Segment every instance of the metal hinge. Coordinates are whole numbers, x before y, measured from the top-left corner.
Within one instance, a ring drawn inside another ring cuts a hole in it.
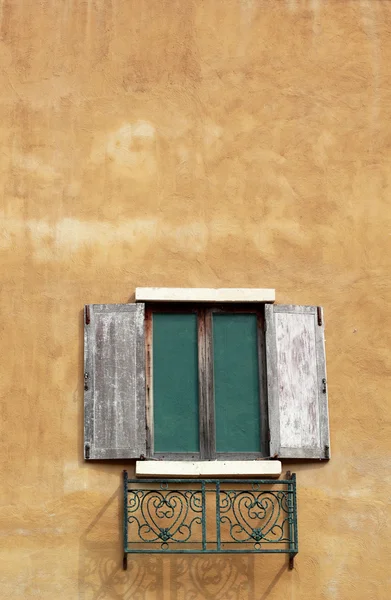
[[[328,445],[325,445],[324,450],[324,454],[326,459],[330,459],[330,449]]]
[[[85,322],[87,325],[90,324],[90,307],[89,305],[85,305]]]
[[[317,308],[317,317],[318,325],[321,326],[322,326],[323,323],[322,318],[322,309],[319,305]]]
[[[84,374],[84,390],[87,391],[88,391],[89,388],[88,383],[89,375],[86,371]]]
[[[90,458],[90,446],[89,444],[85,444],[85,458],[88,459]]]
[[[322,381],[322,393],[324,393],[324,395],[327,391],[327,383],[326,378],[323,378]]]

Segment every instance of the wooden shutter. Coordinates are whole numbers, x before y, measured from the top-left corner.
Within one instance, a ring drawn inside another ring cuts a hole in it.
[[[270,437],[270,455],[278,454],[279,458],[308,459],[329,459],[330,451],[327,398],[327,388],[324,339],[323,310],[319,307],[266,304],[266,349],[268,402]]]
[[[138,458],[146,453],[145,398],[144,304],[125,304],[123,305],[89,305],[85,307],[84,360],[84,385],[85,428],[84,432],[85,448],[85,458],[96,459],[123,459]]]

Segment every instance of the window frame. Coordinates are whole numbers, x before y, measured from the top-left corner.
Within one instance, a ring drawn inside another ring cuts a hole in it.
[[[265,303],[219,303],[193,302],[179,303],[145,302],[145,309],[146,409],[146,446],[148,459],[189,461],[196,460],[251,460],[268,458],[270,437],[267,390],[265,319]],[[153,313],[188,314],[197,314],[199,417],[199,437],[200,449],[198,453],[174,452],[158,453],[154,451],[153,379]],[[216,452],[216,435],[214,407],[213,344],[213,314],[234,314],[255,314],[257,318],[257,341],[260,419],[260,428],[259,432],[261,447],[260,452]]]

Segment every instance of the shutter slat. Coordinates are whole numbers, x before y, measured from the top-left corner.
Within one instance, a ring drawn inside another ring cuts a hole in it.
[[[90,305],[86,311],[85,330],[85,457],[92,459],[119,459],[138,458],[146,453],[145,414],[145,354],[144,331],[144,305],[139,303],[122,305]]]
[[[329,436],[323,318],[319,319],[318,307],[270,305],[266,306],[266,347],[268,390],[269,424],[271,434],[270,449],[271,455],[277,454],[282,458],[329,458]]]

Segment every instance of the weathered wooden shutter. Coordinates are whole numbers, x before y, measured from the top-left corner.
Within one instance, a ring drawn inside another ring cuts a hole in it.
[[[86,305],[85,310],[84,359],[84,391],[85,427],[84,433],[85,447],[85,458],[94,459],[121,459],[138,458],[146,453],[145,402],[145,356],[144,333],[144,304],[125,304],[123,305]]]
[[[279,458],[308,459],[328,459],[330,455],[326,372],[324,338],[323,310],[319,307],[266,304],[266,350],[268,401],[271,455],[278,454]]]

